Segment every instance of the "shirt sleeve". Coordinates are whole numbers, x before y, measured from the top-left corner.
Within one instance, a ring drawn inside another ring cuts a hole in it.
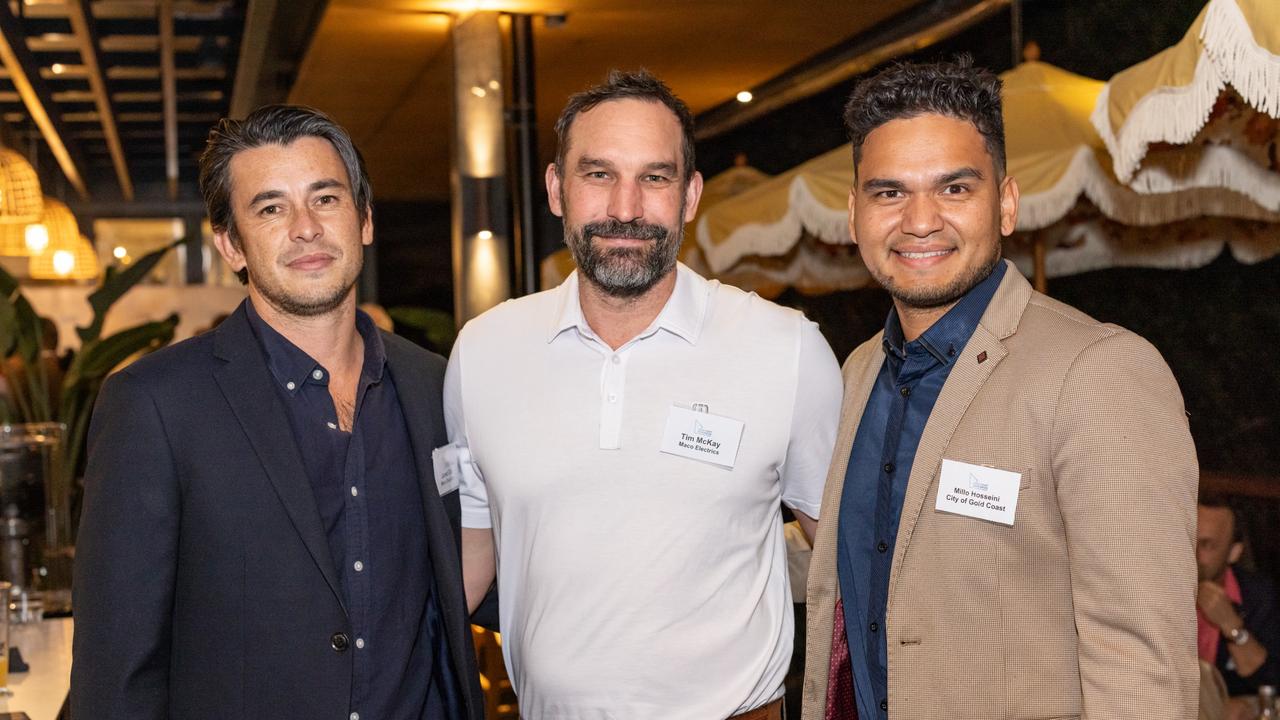
[[[462,376],[463,337],[460,333],[450,357],[445,377],[443,404],[450,450],[455,460],[459,476],[459,483],[462,527],[477,529],[492,527],[487,491],[482,474],[471,455],[464,412]]]
[[[841,405],[843,387],[840,369],[832,350],[815,323],[803,319],[798,346],[797,385],[791,423],[791,433],[786,458],[781,469],[782,499],[786,505],[815,519],[819,517],[822,495],[832,455]]]

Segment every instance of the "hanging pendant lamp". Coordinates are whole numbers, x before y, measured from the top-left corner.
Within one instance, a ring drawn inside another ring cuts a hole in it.
[[[100,268],[96,251],[89,240],[82,236],[77,236],[75,242],[69,245],[51,243],[45,251],[30,258],[29,274],[32,279],[47,280],[89,280],[97,278]]]
[[[37,174],[27,159],[17,152],[8,148],[0,148],[0,224],[17,224],[22,225],[39,221],[43,208],[43,198]]]
[[[79,230],[77,222],[73,214],[65,204],[53,198],[45,197],[43,211],[38,221],[27,224],[0,224],[0,256],[31,257],[40,254],[53,240],[59,240],[70,247],[74,239],[79,239]]]

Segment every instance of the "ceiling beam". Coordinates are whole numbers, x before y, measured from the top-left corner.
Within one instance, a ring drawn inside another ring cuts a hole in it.
[[[163,117],[165,145],[165,170],[169,200],[174,200],[178,197],[179,181],[176,80],[175,73],[174,11],[174,0],[160,0],[158,9],[161,79],[163,102]]]
[[[100,41],[89,0],[75,0],[67,5],[68,15],[82,60],[87,72],[87,77],[104,133],[104,138],[110,152],[115,172],[124,200],[128,202],[134,200],[134,188],[119,135],[111,99],[106,87],[100,51]]]
[[[0,2],[0,60],[8,72],[9,78],[21,97],[32,121],[36,124],[68,181],[80,197],[87,200],[89,193],[79,168],[83,164],[78,149],[64,141],[65,129],[49,89],[40,75],[40,67],[26,43],[26,37],[19,19],[13,15],[8,2]]]
[[[923,49],[958,33],[992,14],[1009,6],[1012,0],[934,0],[911,8],[791,68],[751,89],[753,100],[747,104],[731,100],[701,113],[696,119],[696,138],[701,141],[714,137],[802,99],[809,97],[865,72],[893,58]]]
[[[329,0],[249,0],[245,14],[230,102],[229,117],[242,118],[255,108],[264,104],[286,102],[298,69],[306,54]]]

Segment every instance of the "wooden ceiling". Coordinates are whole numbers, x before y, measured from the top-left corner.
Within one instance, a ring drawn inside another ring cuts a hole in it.
[[[0,113],[6,142],[46,163],[45,175],[59,181],[45,193],[80,199],[130,199],[151,193],[176,197],[184,183],[194,189],[195,160],[210,126],[226,112],[243,23],[242,1],[226,0],[11,0],[0,3]]]
[[[661,76],[696,114],[721,104],[834,45],[920,3],[916,0],[780,2],[776,0],[694,0],[647,2],[632,0],[505,0],[501,2],[426,0],[329,0],[288,97],[289,101],[313,105],[330,113],[349,129],[366,158],[377,198],[384,200],[446,200],[449,192],[451,57],[449,14],[479,8],[564,17],[563,23],[535,21],[534,41],[540,157],[544,163],[555,152],[552,125],[568,95],[601,80],[610,68],[647,68]]]

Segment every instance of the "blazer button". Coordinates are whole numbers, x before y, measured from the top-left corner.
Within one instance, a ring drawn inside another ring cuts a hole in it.
[[[343,652],[349,647],[350,643],[348,635],[343,632],[337,632],[332,635],[330,639],[333,650],[337,652]]]

